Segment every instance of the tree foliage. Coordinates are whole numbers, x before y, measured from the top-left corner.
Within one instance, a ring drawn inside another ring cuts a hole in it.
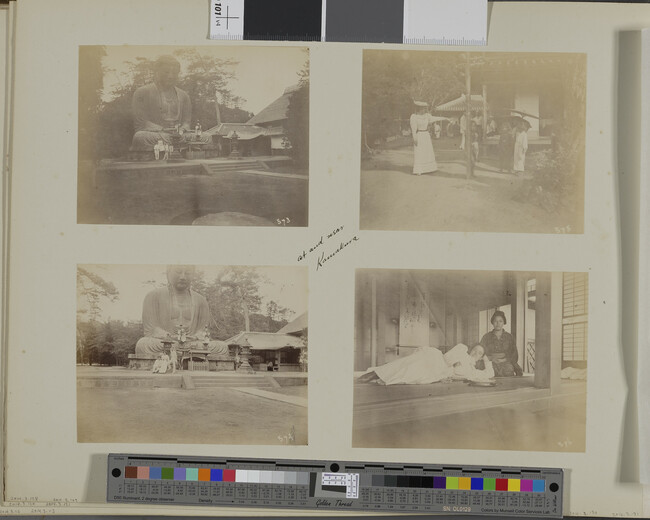
[[[91,160],[97,157],[98,147],[98,129],[99,113],[101,106],[101,97],[103,85],[103,72],[101,61],[106,54],[105,46],[79,46],[79,68],[84,71],[84,75],[79,77],[79,88],[78,92],[79,108],[79,132],[78,155],[80,160]]]
[[[96,320],[101,310],[100,303],[103,299],[114,301],[119,297],[119,292],[112,282],[107,281],[99,275],[78,265],[77,270],[77,289],[79,297],[86,302],[86,306],[78,308],[78,314],[87,314],[91,320]]]
[[[437,53],[425,52],[380,51],[364,53],[362,88],[362,122],[364,137],[363,144],[371,144],[392,135],[397,135],[408,126],[408,120],[414,109],[413,101],[425,101],[432,107],[460,96],[464,90],[464,74],[462,54],[454,52],[441,52]]]
[[[299,74],[298,88],[294,91],[290,97],[287,112],[287,119],[285,127],[287,139],[287,152],[294,160],[297,166],[303,168],[308,167],[309,156],[309,62],[306,62]]]
[[[246,329],[246,312],[248,313],[250,330],[260,332],[275,332],[287,324],[292,311],[280,306],[275,301],[267,302],[265,313],[263,313],[260,287],[269,281],[252,267],[230,266],[224,268],[214,280],[206,281],[202,273],[198,273],[193,283],[193,288],[207,299],[212,319],[211,336],[216,339],[225,340]]]
[[[213,279],[207,279],[203,272],[197,271],[191,287],[207,299],[212,319],[210,326],[210,334],[213,339],[225,340],[245,330],[245,312],[248,311],[250,327],[250,331],[267,332],[276,332],[284,326],[292,316],[293,312],[274,301],[264,301],[261,295],[260,288],[269,281],[253,267],[230,266],[223,268]],[[137,340],[143,336],[143,327],[141,321],[99,320],[101,308],[100,303],[106,298],[110,300],[117,298],[118,293],[113,284],[87,269],[79,268],[78,273],[79,294],[80,300],[88,302],[88,312],[84,309],[78,313],[77,334],[77,362],[85,364],[124,365],[128,364],[128,354],[134,353]],[[154,279],[143,282],[153,288],[160,286]]]
[[[564,110],[560,124],[554,126],[551,148],[530,154],[529,165],[535,172],[535,179],[527,187],[526,200],[542,207],[550,213],[557,212],[561,207],[581,208],[584,204],[585,136],[586,114],[586,56],[577,54],[565,56],[566,63],[559,72],[563,96],[562,103]],[[576,230],[582,225],[577,221]],[[580,216],[583,211],[576,211]]]
[[[77,362],[82,364],[119,365],[124,366],[128,364],[128,354],[135,352],[135,345],[137,341],[143,334],[142,324],[138,322],[124,322],[110,319],[103,323],[95,321],[79,321],[77,329]]]
[[[84,86],[84,94],[80,96],[80,154],[102,158],[121,157],[129,149],[134,132],[132,109],[132,97],[136,89],[153,81],[153,69],[154,59],[139,57],[124,64],[124,69],[120,71],[103,67],[101,62],[106,50],[102,47],[95,47],[95,51],[85,53],[80,71],[85,75],[79,84]],[[218,100],[222,122],[247,122],[253,115],[240,108],[245,99],[233,94],[228,83],[236,76],[233,71],[238,62],[199,53],[196,49],[179,49],[173,53],[182,64],[177,86],[188,93],[192,103],[192,123],[200,122],[203,129],[207,130],[217,124],[217,112],[215,104]],[[100,89],[103,76],[117,79],[117,86],[110,92],[105,92],[103,101],[98,95],[98,75]]]

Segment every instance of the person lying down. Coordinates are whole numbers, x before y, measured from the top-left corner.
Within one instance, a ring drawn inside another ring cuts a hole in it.
[[[475,346],[468,353],[468,347],[463,344],[458,344],[444,354],[436,347],[421,347],[412,354],[395,360],[380,366],[370,368],[358,378],[358,382],[375,382],[386,385],[403,384],[428,384],[448,379],[465,380],[477,382],[486,382],[494,378],[494,372],[492,364],[485,355],[483,347],[479,344]]]

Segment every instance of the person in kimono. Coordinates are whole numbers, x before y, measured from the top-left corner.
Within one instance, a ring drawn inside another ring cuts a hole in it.
[[[491,318],[493,330],[486,333],[482,338],[480,343],[483,347],[486,355],[493,365],[494,372],[496,377],[520,376],[524,373],[518,363],[518,353],[514,338],[511,334],[504,330],[504,326],[507,322],[504,311],[496,310]]]
[[[498,147],[499,155],[499,168],[502,173],[512,173],[514,154],[514,130],[509,121],[505,120],[501,124],[499,130],[499,143]]]
[[[528,143],[527,132],[530,127],[529,123],[523,119],[516,125],[514,148],[513,169],[515,173],[522,174],[525,170],[525,164],[526,154],[528,147]]]

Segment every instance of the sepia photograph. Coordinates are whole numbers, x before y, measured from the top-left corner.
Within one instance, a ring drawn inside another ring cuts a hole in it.
[[[77,337],[76,358],[77,388],[77,441],[84,443],[119,443],[307,445],[307,395],[308,361],[307,268],[297,267],[202,266],[185,265],[77,265]]]
[[[471,449],[564,452],[585,452],[588,304],[588,273],[358,269],[356,273],[353,446],[367,448]]]
[[[87,224],[191,225],[224,226],[308,226],[309,114],[309,51],[302,47],[205,46],[183,47],[154,46],[79,46],[79,109],[77,223]]]
[[[360,228],[366,230],[402,230],[582,234],[584,229],[585,123],[586,115],[586,55],[565,53],[525,53],[363,50]]]

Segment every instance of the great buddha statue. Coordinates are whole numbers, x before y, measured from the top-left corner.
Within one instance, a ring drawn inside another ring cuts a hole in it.
[[[204,297],[190,288],[195,272],[195,266],[167,266],[168,286],[156,289],[147,294],[144,300],[142,318],[144,330],[144,337],[138,340],[135,349],[136,355],[159,355],[166,350],[163,342],[177,342],[179,330],[183,331],[184,341],[176,347],[185,350],[207,349],[209,352],[208,359],[228,354],[228,345],[224,342],[210,339],[204,336],[211,319],[208,303]]]
[[[212,136],[205,132],[196,132],[191,130],[192,114],[192,106],[188,93],[176,86],[180,70],[180,63],[172,55],[165,55],[158,58],[154,64],[154,81],[139,88],[134,92],[132,104],[135,133],[133,137],[131,151],[153,151],[160,139],[166,144],[178,147],[184,143],[191,142],[207,144],[211,143]]]

